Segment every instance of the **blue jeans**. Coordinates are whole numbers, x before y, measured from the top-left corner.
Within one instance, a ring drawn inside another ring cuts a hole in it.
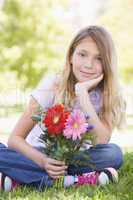
[[[41,190],[46,187],[52,186],[53,184],[53,179],[48,175],[46,171],[42,169],[34,162],[26,157],[22,154],[6,147],[4,144],[0,143],[0,172],[1,172],[19,182],[25,185],[32,186],[36,187],[37,189]],[[119,169],[123,162],[123,157],[121,149],[115,144],[99,144],[87,150],[83,151],[78,154],[72,159],[81,161],[85,159],[84,155],[88,155],[89,159],[86,160],[86,164],[88,164],[88,166],[84,167],[72,165],[71,164],[68,168],[68,174],[72,175],[77,174],[79,174],[96,170],[101,170],[107,167],[112,167],[116,169]]]

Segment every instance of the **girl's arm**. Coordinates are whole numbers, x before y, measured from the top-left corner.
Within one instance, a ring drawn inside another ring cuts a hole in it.
[[[29,133],[31,129],[35,126],[36,123],[31,119],[31,117],[33,113],[37,108],[38,105],[36,101],[32,98],[29,103],[29,106],[28,106],[23,114],[17,123],[12,132],[8,140],[8,144],[9,148],[11,148],[19,152],[20,152],[26,156],[30,159],[34,161],[40,166],[42,166],[42,153],[41,153],[35,149],[25,141],[25,139]]]
[[[111,136],[112,131],[110,127],[108,127],[106,123],[102,121],[101,121],[96,112],[89,98],[88,97],[88,92],[86,91],[82,91],[82,95],[79,96],[80,104],[83,111],[84,112],[89,116],[90,116],[89,120],[89,124],[95,125],[94,126],[94,127],[91,132],[92,132],[93,137],[94,135],[93,141],[94,145],[97,144],[104,144],[108,143],[109,140]]]
[[[90,116],[89,121],[90,124],[94,125],[94,127],[92,131],[91,131],[94,136],[93,143],[96,144],[104,144],[108,143],[108,142],[110,138],[112,133],[112,129],[103,121],[99,118],[88,96],[88,91],[91,89],[96,87],[99,82],[103,79],[103,75],[100,75],[99,77],[85,82],[79,83],[76,84],[76,91],[75,91],[77,96],[78,96],[82,110],[83,110],[83,112]]]
[[[10,136],[8,140],[8,144],[9,148],[13,149],[23,154],[27,157],[32,160],[42,168],[45,169],[52,178],[57,178],[61,175],[65,173],[66,167],[64,163],[65,162],[55,160],[48,157],[27,143],[25,139],[29,133],[32,128],[34,127],[36,123],[31,119],[32,114],[35,112],[38,106],[38,103],[32,98],[29,103],[29,105],[20,119],[16,125]]]

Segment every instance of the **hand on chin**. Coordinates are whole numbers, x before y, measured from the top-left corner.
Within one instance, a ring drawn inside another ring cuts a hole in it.
[[[82,76],[81,81],[78,82],[83,82],[91,80],[98,78],[101,74],[94,74],[89,77],[83,77]]]

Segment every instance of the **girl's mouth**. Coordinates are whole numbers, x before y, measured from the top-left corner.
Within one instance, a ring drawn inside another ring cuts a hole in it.
[[[93,74],[95,73],[90,73],[82,71],[79,72],[83,74],[83,75],[88,77],[89,76],[95,75]]]

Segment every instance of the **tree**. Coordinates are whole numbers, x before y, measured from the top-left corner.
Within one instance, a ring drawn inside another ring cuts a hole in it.
[[[24,0],[5,0],[3,7],[0,14],[0,63],[0,72],[10,71],[11,72],[16,73],[16,77],[21,81],[23,87],[33,87],[42,77],[46,71],[51,71],[57,69],[61,63],[64,52],[63,50],[64,38],[67,35],[64,23],[62,26],[61,21],[59,21],[53,13],[54,10],[59,3],[64,9],[66,5],[65,0],[61,0],[55,1],[49,0],[45,1],[41,0],[36,1],[32,0],[22,1]]]
[[[132,57],[133,39],[133,1],[131,0],[111,0],[109,2],[105,12],[104,11],[104,15],[101,16],[100,21],[105,27],[108,27],[109,31],[111,31],[112,34],[117,48],[119,65],[120,71],[121,69],[120,73],[123,79],[128,82],[132,82],[133,80],[132,78],[133,74],[133,61]]]

